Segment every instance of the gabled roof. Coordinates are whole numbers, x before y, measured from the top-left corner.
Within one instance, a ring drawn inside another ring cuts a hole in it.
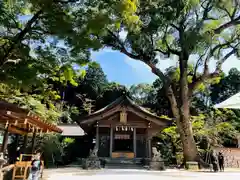
[[[171,120],[159,117],[159,116],[150,112],[146,109],[141,106],[137,105],[133,100],[126,95],[122,95],[122,96],[118,98],[114,101],[108,105],[101,109],[91,114],[84,117],[80,117],[78,123],[81,124],[88,122],[94,122],[94,121],[102,119],[104,116],[105,118],[105,114],[110,112],[110,114],[112,114],[120,111],[119,107],[120,108],[123,107],[127,107],[127,111],[131,111],[132,112],[138,116],[140,116],[140,115],[150,121],[154,121],[155,123],[163,125],[167,125],[171,124]]]

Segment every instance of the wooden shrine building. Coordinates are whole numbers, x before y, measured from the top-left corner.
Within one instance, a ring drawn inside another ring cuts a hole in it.
[[[94,128],[95,134],[95,144],[98,149],[98,156],[108,158],[151,158],[152,143],[151,141],[153,137],[163,129],[171,124],[171,120],[163,118],[161,118],[154,114],[148,111],[144,108],[135,104],[127,95],[123,95],[110,104],[103,108],[85,117],[79,118],[78,123],[83,130],[87,133]]]
[[[7,148],[8,140],[9,133],[17,135],[21,135],[24,136],[24,149],[27,144],[28,136],[32,137],[32,151],[34,151],[35,142],[35,138],[37,134],[39,134],[51,132],[61,133],[62,131],[61,129],[54,125],[43,121],[37,116],[26,109],[20,108],[16,105],[4,101],[0,101],[0,130],[4,132],[3,143],[2,141],[0,152],[4,153]]]

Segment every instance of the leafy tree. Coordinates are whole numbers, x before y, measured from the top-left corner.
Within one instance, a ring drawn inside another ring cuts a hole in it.
[[[124,94],[127,94],[128,92],[126,87],[115,82],[110,82],[112,83],[108,83],[103,92],[98,98],[96,101],[96,109],[98,109],[102,108],[106,106],[117,99],[118,98]]]
[[[226,75],[223,77],[222,78],[218,84],[215,84],[211,86],[210,87],[211,92],[210,97],[213,104],[216,104],[221,102],[225,100],[235,94],[239,92],[240,92],[240,70],[239,72],[236,68],[232,68],[227,76]]]
[[[50,72],[62,79],[66,79],[75,84],[73,77],[73,64],[83,65],[88,62],[91,50],[98,50],[101,46],[100,42],[91,34],[96,33],[102,34],[103,27],[107,23],[111,23],[110,19],[106,18],[108,13],[115,12],[119,12],[119,14],[130,26],[131,22],[135,22],[134,10],[128,7],[135,5],[130,1],[125,1],[101,2],[89,0],[44,0],[40,1],[36,0],[22,0],[18,1],[12,0],[5,0],[0,2],[0,20],[1,24],[0,37],[0,64],[1,82],[9,82],[9,79],[18,83],[23,82],[33,83],[37,76],[44,76]],[[119,27],[119,23],[115,23],[113,27]],[[107,6],[109,11],[104,11]],[[99,10],[95,8],[97,5]]]
[[[105,87],[107,86],[108,82],[106,76],[103,71],[99,64],[95,62],[89,65],[86,71],[86,75],[85,76],[79,84],[81,85],[77,88],[83,93],[81,94],[87,94],[87,97],[91,99],[97,99],[98,96],[103,93]]]
[[[127,31],[127,36],[125,40],[120,39],[119,28],[117,30],[110,25],[105,26],[106,32],[102,36],[94,33],[101,43],[125,54],[134,60],[138,60],[143,62],[151,68],[152,72],[160,78],[164,85],[165,91],[171,105],[173,115],[176,119],[176,122],[183,146],[185,160],[190,161],[199,160],[197,148],[195,141],[193,137],[192,126],[190,122],[190,107],[191,101],[194,91],[206,83],[210,83],[209,80],[220,77],[222,64],[233,55],[238,56],[239,40],[239,4],[237,1],[211,0],[206,0],[192,1],[188,0],[154,1],[131,1],[136,4],[133,9],[138,21],[132,25],[138,27],[131,29],[128,24],[124,20],[120,21],[121,30]],[[180,76],[178,80],[179,86],[179,90],[175,91],[172,79],[167,76],[157,67],[158,58],[178,56]],[[189,61],[193,54],[198,59],[193,70],[191,79],[188,78]],[[209,66],[209,61],[216,58],[217,64],[215,70],[210,73]],[[119,14],[114,12],[113,16],[110,11],[108,18],[115,22],[118,20]]]
[[[147,103],[147,99],[149,95],[152,91],[153,90],[151,85],[142,83],[143,84],[133,85],[131,86],[129,90],[130,95],[134,98],[135,102],[139,104],[139,105],[143,105]]]
[[[62,112],[55,102],[55,101],[59,99],[59,95],[56,92],[45,89],[44,93],[38,94],[30,94],[26,92],[22,92],[14,86],[10,86],[2,83],[0,85],[0,100],[4,100],[11,103],[16,104],[20,107],[28,110],[31,111],[39,116],[42,120],[53,123],[57,123]]]
[[[29,85],[35,84],[42,81],[42,77],[50,76],[50,78],[57,79],[60,81],[68,81],[75,84],[73,77],[76,72],[73,68],[74,64],[82,65],[89,61],[90,50],[88,47],[87,42],[81,44],[84,46],[77,45],[76,42],[71,43],[72,39],[80,39],[81,35],[73,30],[73,17],[71,17],[73,1],[45,1],[26,0],[28,1],[15,1],[9,5],[9,1],[2,1],[0,4],[0,20],[1,24],[0,49],[0,72],[1,82],[10,83],[15,83],[20,84],[25,83]],[[79,9],[83,8],[80,3]]]

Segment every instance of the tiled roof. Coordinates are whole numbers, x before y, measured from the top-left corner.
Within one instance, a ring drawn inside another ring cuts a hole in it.
[[[86,133],[84,131],[79,125],[75,124],[71,125],[67,124],[61,124],[63,125],[58,125],[58,128],[62,129],[62,131],[63,131],[61,135],[64,136],[82,136]]]

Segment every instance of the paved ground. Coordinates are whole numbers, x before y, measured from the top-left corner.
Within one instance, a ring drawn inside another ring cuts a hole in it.
[[[216,173],[206,172],[190,172],[175,170],[168,170],[161,172],[142,170],[135,170],[107,169],[96,171],[84,171],[80,169],[76,168],[66,168],[62,169],[51,169],[53,170],[46,169],[44,173],[44,180],[75,180],[79,179],[84,180],[211,180],[228,180],[225,178],[232,179],[240,179],[240,172],[234,171],[220,172]]]

